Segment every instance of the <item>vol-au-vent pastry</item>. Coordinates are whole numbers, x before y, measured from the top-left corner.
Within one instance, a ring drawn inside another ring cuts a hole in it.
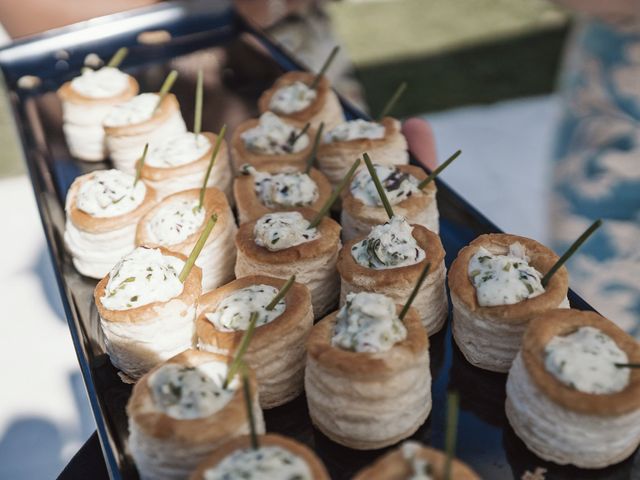
[[[66,220],[64,237],[66,248],[70,252],[75,268],[82,274],[89,277],[99,279],[106,275],[121,257],[133,250],[135,243],[135,232],[138,221],[155,204],[156,198],[155,190],[141,181],[136,182],[134,177],[118,170],[113,169],[96,171],[76,178],[68,191],[65,204]]]
[[[439,450],[434,449],[413,441],[405,441],[402,445],[379,458],[372,464],[359,471],[352,480],[449,480],[445,477],[446,471],[446,454]],[[451,480],[480,480],[479,476],[468,466],[459,459],[451,458]]]
[[[486,234],[477,238],[461,250],[451,266],[448,280],[453,308],[453,335],[458,346],[468,361],[477,367],[498,372],[507,372],[520,347],[523,333],[531,319],[551,309],[569,307],[567,296],[568,288],[568,272],[563,266],[552,276],[547,286],[543,287],[541,281],[543,276],[558,261],[558,256],[544,245],[528,238],[507,234]]]
[[[239,221],[241,224],[258,218],[265,214],[277,211],[294,210],[304,206],[318,212],[331,195],[331,186],[326,178],[320,171],[312,168],[308,174],[291,167],[287,168],[275,162],[263,164],[260,170],[246,163],[241,169],[240,174],[234,181],[234,195],[238,212]]]
[[[141,478],[157,480],[177,480],[187,478],[206,457],[235,437],[247,434],[250,430],[245,397],[240,379],[236,377],[225,386],[230,357],[193,350],[186,350],[156,367],[137,382],[126,406],[129,423],[129,448]],[[264,432],[264,420],[260,409],[254,373],[249,370],[249,381],[253,414],[257,432]]]
[[[237,172],[245,164],[249,164],[261,171],[266,163],[275,163],[288,168],[292,167],[301,171],[305,168],[307,159],[312,152],[315,130],[311,128],[303,132],[304,124],[290,120],[283,119],[270,112],[266,112],[256,119],[250,119],[237,126],[232,135],[231,144],[231,151],[234,166]]]
[[[339,223],[325,216],[317,227],[308,228],[312,219],[316,216],[316,212],[307,208],[300,208],[299,211],[268,213],[256,220],[240,225],[236,239],[237,254],[235,273],[238,278],[249,275],[265,275],[286,279],[295,274],[298,282],[308,287],[311,293],[314,316],[317,320],[336,307],[338,297],[339,279],[336,269],[336,263],[341,246]]]
[[[168,136],[152,146],[149,151],[141,171],[141,177],[158,192],[158,197],[162,198],[177,192],[201,187],[210,161],[213,149],[217,139],[217,135],[209,132],[198,134],[184,131]],[[213,166],[207,183],[207,187],[214,187],[224,192],[232,202],[231,189],[233,175],[231,169],[229,157],[229,151],[225,141],[223,140]]]
[[[63,114],[63,130],[71,155],[79,159],[89,161],[102,161],[106,156],[105,135],[103,127],[103,121],[113,107],[126,102],[138,94],[138,83],[134,78],[116,68],[106,66],[97,70],[87,69],[79,76],[64,84],[58,89],[57,94],[61,101]]]
[[[293,71],[286,73],[277,79],[273,86],[262,94],[258,102],[258,106],[261,113],[271,111],[283,118],[304,124],[309,123],[317,130],[321,122],[327,127],[332,128],[345,120],[340,103],[327,78],[322,75],[315,89],[310,88],[316,75],[311,72]]]
[[[195,333],[195,320],[198,298],[201,293],[201,272],[199,267],[193,267],[183,283],[178,277],[185,264],[186,256],[160,248],[138,247],[120,260],[106,277],[99,282],[94,292],[94,296],[104,337],[106,350],[113,365],[132,379],[138,379],[156,365],[193,346]]]
[[[358,158],[363,152],[367,152],[374,164],[383,165],[403,165],[409,162],[408,148],[406,140],[400,129],[400,122],[390,117],[386,117],[379,122],[372,122],[360,119],[347,121],[325,132],[318,149],[317,160],[319,168],[327,177],[332,184],[337,184],[346,174],[353,162],[353,158]]]
[[[234,268],[236,253],[234,242],[237,229],[231,209],[223,192],[215,188],[208,188],[205,192],[202,209],[199,205],[200,189],[192,189],[172,194],[154,206],[138,223],[136,234],[136,246],[161,247],[188,256],[197,242],[209,219],[213,214],[217,215],[217,221],[195,263],[202,269],[202,288],[203,292],[212,290],[234,278]]]
[[[107,148],[111,159],[116,168],[128,173],[134,173],[135,165],[144,147],[148,143],[152,149],[157,144],[169,137],[186,132],[186,127],[180,111],[178,100],[173,94],[169,93],[161,99],[159,94],[153,93],[143,93],[132,98],[128,101],[113,107],[103,121]]]
[[[622,461],[634,452],[640,444],[640,370],[622,366],[640,363],[640,344],[612,322],[593,312],[564,309],[549,310],[531,321],[525,332],[521,350],[516,357],[509,372],[506,388],[506,414],[515,432],[533,452],[541,458],[561,464],[572,464],[582,468],[602,468]]]
[[[281,405],[298,396],[303,391],[305,344],[314,319],[309,290],[304,285],[294,283],[283,298],[269,311],[267,307],[285,284],[285,280],[261,275],[253,275],[239,278],[199,298],[199,314],[196,324],[198,348],[232,356],[249,324],[251,313],[257,312],[258,316],[255,330],[243,360],[255,371],[258,383],[261,408],[271,408]]]
[[[439,233],[439,215],[436,200],[436,190],[435,182],[431,182],[422,190],[418,188],[419,183],[427,177],[425,171],[418,167],[410,165],[374,165],[375,170],[388,199],[396,214],[405,218],[410,224],[421,225],[435,233]],[[341,219],[343,239],[345,242],[368,234],[374,226],[386,223],[388,217],[370,174],[366,168],[362,168],[354,175],[349,188],[343,193]]]
[[[388,297],[380,294],[363,292],[349,295],[343,307],[327,316],[314,326],[307,343],[307,364],[305,372],[305,390],[311,419],[314,425],[333,441],[351,448],[363,450],[383,448],[413,434],[427,418],[431,409],[431,379],[429,367],[429,344],[427,334],[416,311],[410,308],[402,321],[398,316],[402,307]]]
[[[247,436],[238,437],[226,443],[201,463],[192,475],[189,480],[227,480],[236,479],[259,480],[330,480],[329,475],[321,461],[310,448],[294,440],[277,434],[258,435],[258,448],[254,449],[251,444],[251,438]]]
[[[344,304],[348,293],[365,291],[382,293],[392,298],[396,303],[403,304],[407,301],[422,271],[427,263],[431,263],[430,272],[422,284],[413,304],[429,334],[433,334],[441,329],[448,315],[448,307],[445,284],[446,270],[444,262],[445,251],[438,235],[419,225],[410,225],[402,216],[394,216],[384,224],[374,227],[368,235],[346,242],[339,255],[337,265],[341,280],[340,295],[340,305]]]

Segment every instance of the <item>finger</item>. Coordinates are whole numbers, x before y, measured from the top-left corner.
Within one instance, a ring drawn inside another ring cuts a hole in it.
[[[410,151],[420,163],[431,170],[437,166],[436,149],[434,135],[431,127],[428,122],[420,118],[415,117],[406,120],[402,126],[402,132],[407,140]]]

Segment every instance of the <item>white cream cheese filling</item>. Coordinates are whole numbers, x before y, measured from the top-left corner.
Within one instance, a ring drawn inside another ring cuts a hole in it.
[[[183,165],[191,163],[203,157],[211,149],[211,144],[208,138],[204,134],[197,135],[191,132],[182,132],[176,135],[173,135],[154,145],[150,150],[146,159],[146,165],[157,168],[169,168]]]
[[[134,177],[115,169],[96,171],[89,179],[82,184],[76,196],[76,208],[96,218],[106,218],[121,215],[134,210],[143,203],[146,193],[145,183],[140,181],[134,185]]]
[[[144,93],[136,96],[124,103],[114,106],[104,120],[102,124],[106,127],[117,127],[137,124],[149,120],[152,116],[159,99],[158,95],[154,93]]]
[[[297,212],[276,212],[263,215],[258,219],[254,227],[254,235],[255,243],[271,251],[278,251],[317,239],[321,235],[316,228],[309,228],[310,222],[303,217],[301,213]]]
[[[126,90],[129,84],[128,76],[116,68],[108,67],[104,67],[98,70],[87,69],[79,76],[74,78],[71,82],[71,88],[80,95],[90,98],[108,98],[117,96]]]
[[[289,85],[279,88],[272,96],[269,103],[269,109],[277,113],[286,114],[294,113],[302,110],[308,107],[317,98],[317,92],[301,81],[296,81]]]
[[[309,144],[309,137],[306,133],[302,135],[294,142],[294,138],[300,134],[300,130],[292,125],[286,123],[273,113],[269,112],[265,112],[259,119],[259,124],[255,127],[244,131],[241,135],[241,139],[248,150],[256,154],[271,155],[277,155],[300,152],[306,148]]]
[[[360,119],[343,122],[330,130],[323,136],[323,143],[330,143],[342,141],[347,141],[361,139],[380,139],[385,137],[385,127],[381,124]]]
[[[198,231],[205,221],[205,208],[199,208],[199,200],[177,199],[167,203],[158,209],[147,224],[147,230],[153,242],[160,245],[167,246],[179,244]]]
[[[381,184],[391,205],[395,205],[415,194],[423,193],[418,187],[419,181],[413,176],[407,173],[400,171],[396,166],[390,165],[389,166],[376,164],[374,167]],[[367,169],[360,169],[355,175],[350,187],[351,195],[367,206],[382,206],[382,202],[376,188],[372,178]]]
[[[269,208],[286,207],[286,208],[308,206],[312,204],[318,199],[319,195],[318,187],[308,174],[301,172],[282,172],[274,174],[259,171],[246,163],[242,168],[243,174],[249,174],[253,177],[255,193],[262,204]]]

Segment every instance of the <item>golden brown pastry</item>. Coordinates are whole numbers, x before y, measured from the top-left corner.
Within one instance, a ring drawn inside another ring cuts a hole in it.
[[[544,459],[561,464],[572,464],[582,468],[602,468],[622,461],[640,446],[640,369],[618,368],[615,364],[640,363],[640,344],[612,322],[595,313],[568,309],[547,310],[530,322],[525,332],[521,350],[516,357],[510,370],[507,382],[506,414],[515,432],[534,453]]]
[[[65,205],[66,217],[64,240],[67,249],[71,254],[74,266],[83,275],[98,279],[104,277],[122,256],[130,252],[135,247],[135,233],[137,224],[141,217],[152,208],[156,201],[156,192],[142,181],[135,182],[134,177],[114,169],[96,171],[77,177],[72,184],[67,194]]]
[[[477,367],[498,372],[507,372],[521,344],[522,335],[530,320],[550,309],[568,307],[568,274],[564,266],[552,277],[546,288],[541,287],[540,278],[551,268],[558,258],[550,249],[532,239],[508,234],[486,234],[477,238],[461,250],[451,266],[448,280],[453,308],[453,334],[457,344],[468,361]]]
[[[271,111],[283,118],[293,120],[302,124],[310,123],[313,128],[317,129],[322,121],[328,129],[340,124],[344,119],[340,103],[327,78],[323,76],[314,90],[310,88],[316,74],[300,71],[290,71],[278,78],[272,87],[263,92],[258,102],[258,107],[261,113]]]
[[[201,272],[199,267],[194,266],[183,284],[178,277],[186,261],[186,256],[160,248],[138,247],[120,260],[106,277],[98,283],[94,292],[94,298],[100,319],[100,325],[104,335],[105,347],[112,364],[132,379],[138,379],[156,365],[193,346],[194,342],[197,301],[201,293]]]
[[[309,290],[303,285],[295,282],[285,296],[272,310],[265,310],[285,283],[283,279],[260,275],[252,275],[240,278],[200,297],[198,318],[195,324],[199,349],[223,354],[232,355],[249,325],[251,312],[258,312],[257,326],[243,360],[256,372],[262,408],[272,408],[283,404],[297,397],[303,390],[305,355],[305,343],[313,323],[313,312]]]
[[[287,168],[276,162],[270,162],[264,164],[259,170],[246,164],[241,170],[242,174],[237,177],[234,182],[234,193],[240,224],[259,218],[259,217],[270,212],[291,210],[307,207],[318,212],[331,195],[331,186],[325,176],[318,170],[312,168],[308,174],[301,172],[293,167]]]
[[[104,67],[98,70],[87,69],[79,76],[70,81],[65,83],[58,89],[57,94],[62,104],[63,118],[63,130],[71,155],[76,158],[88,161],[100,161],[105,159],[106,155],[105,136],[102,124],[104,119],[113,107],[126,102],[137,94],[139,88],[137,80],[116,68]]]
[[[307,343],[307,364],[305,372],[305,388],[310,416],[314,425],[333,441],[351,448],[363,450],[378,449],[395,443],[413,434],[427,418],[431,409],[431,379],[429,367],[429,343],[427,334],[416,311],[410,308],[402,321],[397,316],[402,307],[384,295],[364,292],[350,295],[342,309],[327,316],[314,326]]]
[[[437,480],[445,480],[446,456],[444,452],[431,448],[412,441],[406,441],[399,447],[387,453],[378,459],[374,463],[358,472],[352,480],[409,480],[415,478]],[[460,460],[453,458],[451,464],[451,480],[480,480],[479,476],[473,470]]]
[[[341,278],[340,305],[343,305],[348,293],[365,291],[382,293],[391,297],[396,303],[403,304],[407,301],[422,271],[427,263],[431,263],[430,272],[422,284],[413,304],[429,334],[432,335],[441,329],[448,315],[448,305],[445,286],[446,268],[444,262],[445,253],[438,235],[419,225],[409,225],[403,217],[395,216],[384,225],[376,226],[367,237],[362,237],[346,242],[338,257],[337,268]]]
[[[325,216],[316,228],[306,229],[310,221],[316,216],[316,212],[306,208],[293,212],[276,212],[264,215],[258,219],[241,225],[236,236],[237,255],[235,273],[238,278],[249,275],[267,275],[285,279],[295,274],[298,282],[308,287],[311,293],[314,317],[318,319],[337,306],[339,278],[336,269],[336,263],[340,246],[340,224]]]
[[[431,182],[422,190],[418,189],[418,184],[427,177],[426,172],[420,167],[409,165],[388,166],[384,165],[375,165],[375,169],[395,214],[404,217],[410,224],[421,225],[435,233],[439,233],[439,214],[436,199],[436,187],[435,182]],[[342,196],[341,224],[343,229],[342,237],[345,242],[368,234],[374,226],[386,223],[388,216],[381,202],[370,175],[366,168],[362,168],[356,174],[350,184],[350,188],[345,190]]]
[[[184,479],[210,454],[234,438],[249,433],[249,420],[241,380],[236,377],[225,387],[224,382],[231,359],[225,356],[193,350],[186,350],[158,366],[141,378],[135,386],[127,405],[127,412],[129,423],[129,449],[142,479]],[[254,372],[248,371],[252,395],[251,401],[257,432],[264,433],[264,421],[259,405]]]
[[[136,246],[161,247],[188,256],[191,252],[206,225],[208,220],[214,213],[217,217],[217,221],[196,261],[196,265],[202,269],[202,291],[206,292],[226,283],[234,278],[234,268],[236,253],[234,242],[237,229],[231,209],[223,192],[215,188],[208,188],[205,192],[203,208],[198,208],[199,204],[200,189],[192,189],[172,194],[154,206],[138,223],[136,234]]]

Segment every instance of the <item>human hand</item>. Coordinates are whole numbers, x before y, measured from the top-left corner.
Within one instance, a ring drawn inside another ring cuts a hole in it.
[[[430,124],[426,121],[420,118],[414,117],[405,121],[402,126],[402,132],[407,140],[410,151],[421,164],[430,170],[435,169],[437,165],[436,150],[434,135]]]

